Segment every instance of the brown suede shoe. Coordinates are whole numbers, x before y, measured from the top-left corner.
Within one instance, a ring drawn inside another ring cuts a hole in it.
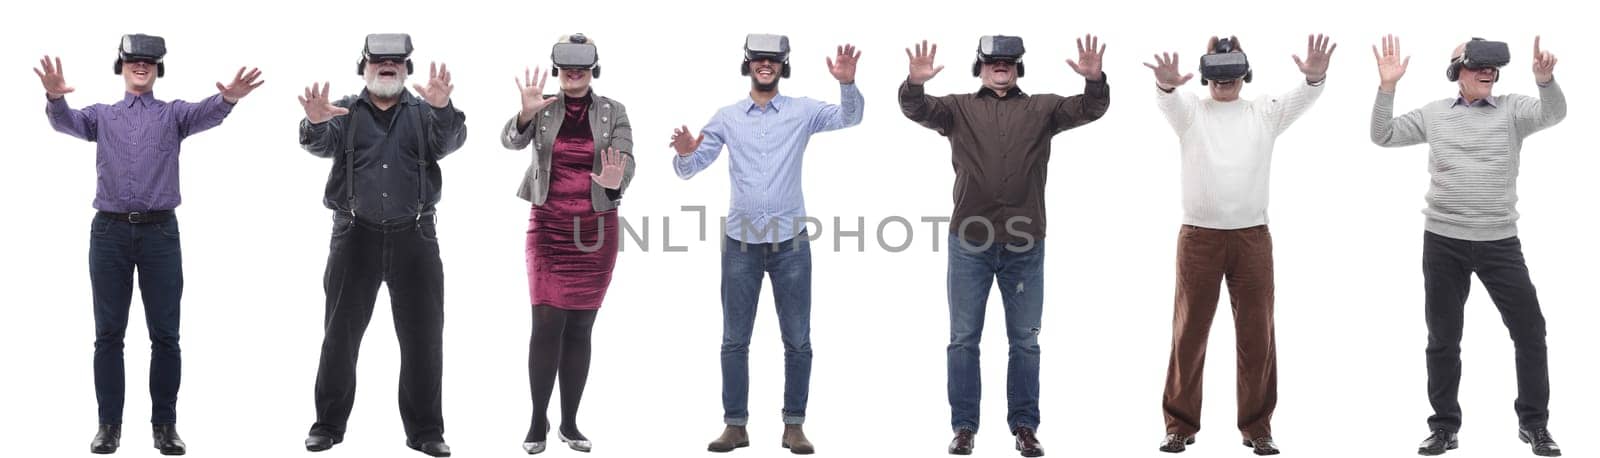
[[[728,425],[717,439],[711,442],[708,446],[708,451],[715,452],[728,452],[735,449],[750,446],[745,426],[740,426]]]
[[[790,451],[794,454],[806,455],[814,453],[814,447],[805,436],[801,425],[795,424],[786,424],[782,439],[782,446]]]

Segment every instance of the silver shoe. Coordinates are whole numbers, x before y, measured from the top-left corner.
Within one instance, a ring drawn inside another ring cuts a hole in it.
[[[544,452],[546,448],[546,441],[538,441],[536,442],[526,442],[522,443],[522,447],[528,455],[537,454]]]
[[[592,443],[588,440],[575,440],[567,438],[563,433],[557,430],[557,434],[560,441],[567,444],[573,450],[581,452],[590,452],[592,448]]]

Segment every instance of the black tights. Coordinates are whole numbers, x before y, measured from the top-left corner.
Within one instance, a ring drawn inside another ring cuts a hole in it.
[[[550,426],[546,414],[554,386],[559,374],[561,401],[561,433],[571,440],[588,440],[577,429],[576,416],[588,375],[591,351],[591,333],[598,310],[565,310],[537,304],[533,309],[532,318],[533,330],[530,338],[528,365],[534,411],[525,442],[545,441]]]

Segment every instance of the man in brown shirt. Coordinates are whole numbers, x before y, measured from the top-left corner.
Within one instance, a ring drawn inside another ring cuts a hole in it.
[[[950,141],[956,177],[947,280],[951,330],[947,354],[947,387],[955,436],[948,449],[950,454],[971,454],[979,415],[980,376],[978,350],[988,293],[998,278],[1005,308],[1009,350],[1007,380],[1008,424],[1023,457],[1043,456],[1043,451],[1034,435],[1039,421],[1039,334],[1042,314],[1045,217],[1044,191],[1053,135],[1099,119],[1109,107],[1109,90],[1101,65],[1105,47],[1091,34],[1077,41],[1079,58],[1066,63],[1086,79],[1085,94],[1067,97],[1051,94],[1029,95],[1017,88],[1016,80],[1024,74],[1022,38],[1001,35],[981,37],[972,72],[983,80],[983,87],[976,93],[936,97],[925,95],[923,85],[944,68],[933,64],[937,48],[924,41],[906,52],[910,60],[909,76],[898,92],[902,112],[910,119],[945,136]]]

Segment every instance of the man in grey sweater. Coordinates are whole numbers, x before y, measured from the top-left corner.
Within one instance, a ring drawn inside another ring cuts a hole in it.
[[[1492,96],[1492,89],[1510,55],[1503,43],[1475,39],[1456,48],[1446,76],[1459,84],[1459,96],[1436,101],[1399,117],[1392,117],[1395,86],[1406,70],[1409,58],[1401,58],[1399,40],[1391,35],[1384,38],[1382,53],[1374,46],[1381,82],[1371,116],[1371,140],[1388,148],[1428,142],[1430,149],[1429,166],[1432,182],[1427,198],[1423,259],[1428,344],[1427,349],[1428,391],[1434,414],[1427,420],[1432,434],[1419,446],[1419,455],[1439,455],[1458,446],[1456,434],[1461,424],[1461,409],[1457,399],[1461,371],[1460,348],[1465,304],[1470,287],[1470,276],[1475,272],[1499,310],[1515,346],[1518,395],[1514,405],[1519,417],[1519,438],[1538,456],[1560,456],[1561,452],[1547,429],[1549,388],[1545,334],[1546,326],[1517,236],[1516,186],[1522,141],[1529,135],[1558,123],[1567,115],[1564,97],[1552,74],[1557,58],[1540,48],[1539,38],[1535,37],[1533,69],[1540,96]]]

